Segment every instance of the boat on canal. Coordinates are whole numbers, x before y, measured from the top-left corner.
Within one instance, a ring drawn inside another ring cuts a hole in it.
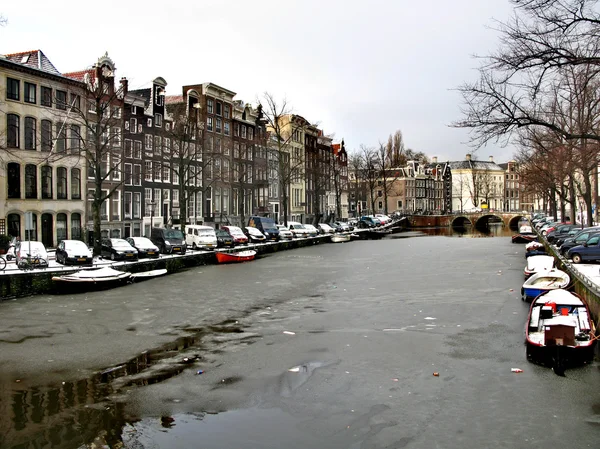
[[[167,274],[168,270],[166,269],[157,269],[141,272],[131,274],[130,278],[132,282],[137,282],[157,277],[162,276]]]
[[[531,226],[527,225],[524,225],[519,227],[519,233],[512,236],[512,243],[526,243],[534,241],[537,241],[537,234],[533,230]]]
[[[131,277],[131,273],[119,271],[109,267],[103,267],[101,268],[80,270],[76,272],[60,276],[53,276],[52,280],[59,283],[67,283],[91,286],[101,284],[104,286],[110,287],[125,283]]]
[[[564,369],[569,365],[573,364],[590,363],[594,357],[595,335],[595,325],[587,305],[583,299],[575,293],[562,289],[548,290],[541,294],[532,302],[525,329],[528,360],[539,363],[552,366],[555,372],[560,375],[564,374]]]
[[[555,268],[545,271],[540,271],[530,276],[524,283],[521,290],[522,300],[526,301],[530,301],[549,290],[562,289],[566,288],[569,285],[570,279],[569,275],[565,272]]]
[[[347,242],[351,240],[351,235],[349,234],[335,234],[330,237],[332,243],[338,243]]]
[[[243,262],[250,261],[254,259],[256,255],[256,250],[248,250],[246,251],[236,252],[230,253],[218,251],[215,253],[218,263],[238,263]]]
[[[527,258],[527,263],[524,272],[525,279],[538,272],[543,271],[548,271],[554,268],[555,261],[553,256],[545,255],[534,255]]]

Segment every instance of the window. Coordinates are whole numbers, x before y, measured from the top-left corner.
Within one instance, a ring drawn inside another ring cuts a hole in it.
[[[142,159],[142,142],[140,141],[134,141],[134,158],[137,159]]]
[[[124,181],[125,185],[132,185],[133,176],[132,169],[132,164],[130,163],[125,163],[124,166]]]
[[[56,92],[56,108],[62,110],[66,110],[67,108],[67,92],[58,90]]]
[[[36,150],[36,122],[35,118],[29,117],[25,117],[25,150]]]
[[[240,132],[239,129],[239,125],[238,123],[234,123],[234,136],[240,137],[239,136]]]
[[[18,148],[20,147],[20,116],[13,114],[7,114],[7,147]]]
[[[131,114],[134,115],[137,113],[137,109],[136,106],[131,106]]]
[[[153,167],[153,180],[156,182],[161,182],[162,176],[162,172],[161,163],[155,161]]]
[[[121,108],[118,106],[112,106],[112,118],[119,119],[121,118]]]
[[[221,144],[221,140],[220,138],[216,138],[215,141],[215,148],[214,148],[216,152],[220,153],[222,148]]]
[[[175,184],[179,184],[179,166],[177,165],[173,165],[172,170],[172,183]]]
[[[37,87],[34,83],[24,82],[24,100],[25,102],[35,104],[37,99],[36,100],[37,94]]]
[[[241,128],[241,137],[245,139],[246,139],[247,135],[247,127],[244,125],[242,125]]]
[[[220,116],[221,114],[222,116],[222,103],[218,102],[216,102],[216,114]]]
[[[161,137],[159,136],[154,136],[154,154],[160,156],[161,154]]]
[[[207,99],[207,112],[211,114],[213,113],[213,104],[214,104],[212,99]]]
[[[7,85],[6,98],[12,100],[17,100],[17,102],[20,98],[20,81],[16,79],[11,78],[7,78]]]
[[[137,129],[137,119],[135,118],[130,118],[129,125],[129,129],[130,133],[135,134]]]
[[[147,181],[152,181],[152,161],[145,161],[145,170],[144,179]]]
[[[215,130],[217,133],[221,133],[222,129],[222,122],[220,118],[216,118],[215,129]]]
[[[134,164],[133,169],[133,175],[134,185],[139,186],[141,185],[141,165],[139,164]]]
[[[79,95],[72,93],[70,95],[70,108],[74,109],[75,111],[76,112],[81,111],[81,99]]]
[[[162,181],[166,183],[169,183],[170,181],[170,165],[165,163],[163,166],[163,172]]]
[[[57,170],[57,199],[67,199],[67,169],[63,167],[59,167]]]
[[[130,139],[125,139],[125,143],[124,156],[126,158],[131,158],[133,157],[133,153],[132,142]]]
[[[77,153],[80,151],[81,147],[81,139],[80,126],[78,125],[71,125],[70,128],[70,149],[72,153]]]
[[[166,138],[165,136],[164,141],[164,153],[167,155],[169,155],[171,151],[171,142],[170,138]]]
[[[74,168],[71,171],[71,199],[81,199],[81,173],[80,169]]]
[[[42,184],[42,199],[52,199],[52,167],[48,166],[42,166],[41,170]]]
[[[224,122],[224,134],[228,136],[229,134],[230,136],[230,123],[228,122]]]
[[[233,157],[237,159],[239,159],[240,154],[239,153],[239,144],[238,142],[234,142],[233,147]]]
[[[141,193],[139,192],[134,192],[133,197],[133,218],[140,218],[141,216]]]
[[[212,131],[213,129],[213,118],[211,117],[207,117],[207,129],[208,131]]]
[[[82,238],[81,215],[78,213],[72,213],[71,216],[71,238],[73,239],[77,239],[81,240]]]
[[[37,167],[32,164],[28,164],[25,168],[25,199],[37,199]]]
[[[59,153],[64,153],[66,150],[66,130],[65,126],[61,123],[57,123],[56,126],[56,136],[57,134],[56,143],[56,152]]]
[[[114,220],[119,220],[120,218],[120,191],[117,190],[112,192],[111,199],[111,219]]]
[[[156,91],[156,103],[158,106],[162,106],[163,104],[164,94],[165,96],[163,89],[157,88]]]
[[[41,104],[42,106],[51,107],[52,105],[52,88],[42,86],[41,89]]]
[[[157,127],[161,127],[162,125],[162,115],[160,114],[155,114],[154,118],[155,122],[155,126]]]
[[[116,147],[120,147],[121,145],[121,129],[117,126],[113,126],[111,129],[112,140],[111,144]]]
[[[145,146],[146,150],[152,150],[152,135],[146,134],[145,137]]]
[[[254,132],[253,128],[250,128],[249,126],[248,131],[248,138],[249,140],[253,140],[254,136]]]
[[[228,159],[224,159],[223,162],[223,180],[227,182],[229,181],[230,171],[230,166],[229,161]]]
[[[224,118],[229,119],[230,117],[230,106],[226,104],[224,106]]]
[[[132,192],[124,192],[124,202],[123,200],[124,218],[126,219],[131,219],[132,217]]]
[[[21,197],[20,189],[21,187],[21,181],[20,164],[16,163],[7,163],[7,172],[8,190],[7,194],[8,198],[17,199]]]
[[[149,118],[147,120],[147,127],[152,127],[152,120],[153,119]]]

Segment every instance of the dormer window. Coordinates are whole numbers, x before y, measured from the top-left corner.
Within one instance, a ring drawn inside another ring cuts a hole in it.
[[[131,109],[131,114],[133,115],[137,114],[137,110],[136,106],[132,106]]]
[[[155,122],[155,126],[157,127],[161,127],[162,125],[162,115],[160,114],[155,114],[154,118]]]
[[[156,103],[158,106],[162,106],[163,105],[164,93],[163,89],[158,88],[156,91]]]

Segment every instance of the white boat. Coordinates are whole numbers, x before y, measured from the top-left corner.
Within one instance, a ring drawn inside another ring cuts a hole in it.
[[[535,255],[527,258],[527,263],[524,272],[525,279],[538,272],[543,271],[548,271],[554,268],[555,260],[553,256],[545,255]]]
[[[169,271],[166,269],[154,269],[156,270],[152,270],[136,273],[132,273],[130,277],[132,281],[138,281],[145,280],[147,279],[165,275]]]
[[[335,234],[330,236],[331,242],[336,243],[346,242],[351,240],[351,236],[348,234]]]
[[[538,250],[541,248],[544,248],[544,245],[542,243],[535,241],[533,241],[526,244],[525,247],[526,252]]]
[[[52,277],[52,281],[86,284],[108,283],[124,281],[131,277],[131,273],[118,271],[108,267],[104,267],[96,269],[81,270],[74,273]]]
[[[563,374],[566,364],[577,363],[588,363],[594,360],[595,326],[587,305],[579,295],[562,289],[555,289],[540,295],[532,303],[525,329],[527,348],[527,358],[531,361],[552,365],[557,374]]]
[[[526,301],[530,301],[548,290],[563,289],[569,285],[570,279],[569,275],[565,272],[558,269],[554,268],[550,270],[538,272],[530,276],[524,283],[521,290],[522,300]]]

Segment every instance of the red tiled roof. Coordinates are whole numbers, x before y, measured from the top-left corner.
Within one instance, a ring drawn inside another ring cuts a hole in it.
[[[93,79],[95,76],[95,70],[93,69],[87,69],[81,71],[71,72],[63,74],[63,76],[79,81],[83,81],[86,73],[90,76],[89,77]]]
[[[170,104],[183,103],[184,101],[183,95],[168,95],[166,96],[165,97],[165,104]]]

